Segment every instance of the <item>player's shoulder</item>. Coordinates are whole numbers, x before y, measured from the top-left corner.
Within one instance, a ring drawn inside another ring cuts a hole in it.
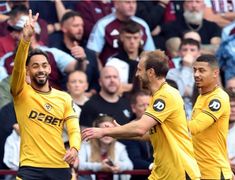
[[[180,95],[179,91],[175,88],[166,83],[160,88],[159,92],[160,91],[161,96],[170,97],[174,99],[179,97]]]
[[[211,94],[210,92],[209,99],[218,99],[222,102],[228,102],[229,101],[229,97],[228,94],[221,88],[220,87],[216,88]]]
[[[155,104],[157,103],[170,104],[174,103],[175,104],[182,103],[182,101],[183,101],[181,96],[178,90],[166,83],[159,89],[159,91],[158,92],[154,94],[154,98]]]
[[[229,97],[227,93],[221,88],[219,88],[215,89],[212,93],[210,93],[206,101],[206,104],[208,104],[208,108],[209,107],[211,111],[217,111],[222,108],[220,107],[228,108],[226,107],[230,106],[229,99]]]

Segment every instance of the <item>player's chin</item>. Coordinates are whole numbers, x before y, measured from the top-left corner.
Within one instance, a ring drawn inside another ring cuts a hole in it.
[[[40,85],[45,85],[47,81],[47,78],[43,79],[37,79],[37,84]]]
[[[201,87],[201,83],[199,82],[195,82],[196,87],[199,88]]]

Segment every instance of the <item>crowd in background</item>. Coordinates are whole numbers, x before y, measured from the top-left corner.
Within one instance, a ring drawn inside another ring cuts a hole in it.
[[[52,70],[49,78],[50,84],[53,88],[69,92],[75,104],[76,112],[80,115],[79,120],[82,129],[86,127],[102,127],[102,123],[114,119],[121,125],[139,119],[147,108],[150,96],[150,92],[142,90],[135,74],[140,56],[143,51],[151,51],[159,48],[165,51],[169,58],[169,64],[171,68],[167,75],[168,83],[178,89],[185,103],[186,117],[190,119],[193,106],[198,93],[194,83],[192,64],[196,58],[203,54],[212,54],[216,56],[220,66],[221,74],[218,82],[228,93],[230,97],[231,111],[228,141],[228,153],[232,170],[235,172],[235,125],[235,67],[235,6],[234,1],[224,0],[198,0],[176,1],[172,0],[138,1],[133,0],[125,1],[96,0],[66,1],[57,0],[51,1],[8,1],[0,1],[0,128],[0,168],[18,170],[20,134],[18,130],[9,84],[14,62],[17,45],[22,35],[22,30],[27,19],[28,10],[32,9],[33,13],[39,12],[39,18],[31,44],[32,49],[39,48],[48,54]],[[117,141],[111,138],[105,137],[101,139],[83,143],[79,153],[80,161],[74,168],[82,170],[105,171],[114,173],[134,169],[151,169],[153,159],[151,146],[149,142],[127,141]],[[107,175],[107,177],[97,177],[109,179],[118,178]],[[66,145],[67,139],[66,131],[63,136]],[[130,179],[130,176],[121,176],[121,179]],[[132,176],[132,179],[145,178]],[[25,80],[30,84],[30,79]]]

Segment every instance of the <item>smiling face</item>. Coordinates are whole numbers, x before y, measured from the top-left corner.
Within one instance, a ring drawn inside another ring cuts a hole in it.
[[[31,81],[31,85],[35,88],[40,88],[44,86],[48,83],[48,79],[49,75],[51,72],[51,67],[47,59],[44,55],[38,54],[37,55],[33,55],[30,59],[30,61],[28,65],[27,66],[27,75],[29,75]]]
[[[202,91],[205,91],[209,89],[213,89],[217,83],[218,76],[219,72],[218,68],[214,68],[210,66],[208,62],[196,62],[198,61],[194,62],[193,67],[194,73],[195,83],[197,87],[202,89]]]

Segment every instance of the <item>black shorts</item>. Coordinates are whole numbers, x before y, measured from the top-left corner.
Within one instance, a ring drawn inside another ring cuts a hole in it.
[[[17,179],[28,180],[71,180],[72,176],[71,173],[71,169],[69,168],[42,168],[26,166],[21,166],[23,167],[20,167],[17,173]]]

